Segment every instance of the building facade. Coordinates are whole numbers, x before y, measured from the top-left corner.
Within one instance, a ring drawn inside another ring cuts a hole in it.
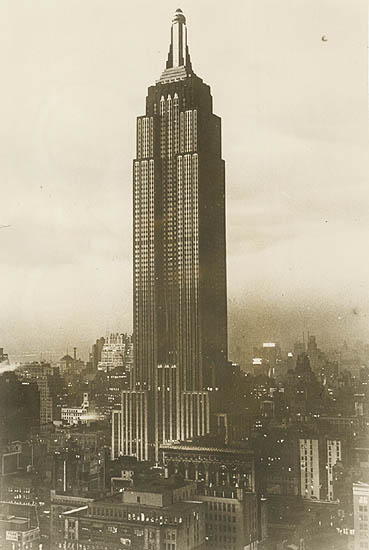
[[[207,487],[200,494],[198,498],[205,503],[206,548],[214,550],[256,550],[259,545],[259,537],[258,514],[258,503],[256,494],[232,487]]]
[[[50,529],[50,550],[58,550],[61,548],[73,546],[72,544],[66,545],[65,523],[65,512],[76,510],[78,508],[87,508],[89,504],[93,502],[93,498],[72,495],[64,493],[57,493],[54,489],[51,492]]]
[[[369,483],[354,483],[353,488],[354,514],[354,530],[355,534],[354,539],[354,550],[365,550],[369,548]]]
[[[86,423],[90,405],[88,393],[84,392],[83,395],[83,400],[81,406],[75,407],[62,407],[61,412],[61,419],[71,425],[76,424],[82,423]]]
[[[105,340],[100,353],[100,359],[97,365],[97,369],[106,372],[113,370],[119,367],[124,368],[128,371],[131,369],[133,362],[133,344],[131,336],[123,333],[112,333]]]
[[[300,438],[299,442],[300,450],[300,465],[301,487],[301,494],[303,498],[308,499],[330,501],[335,500],[333,481],[334,481],[334,474],[333,470],[336,464],[342,460],[342,455],[343,451],[342,444],[342,440],[337,438],[321,437],[320,438],[304,439]]]
[[[312,499],[312,498],[320,500],[320,472],[319,449],[319,444],[318,439],[300,439],[300,443],[301,485],[301,494],[303,498]]]
[[[163,461],[165,468],[165,475],[170,476],[174,474],[179,474],[188,480],[194,480],[198,482],[205,482],[206,485],[215,486],[226,486],[243,488],[251,492],[255,492],[255,466],[253,453],[244,449],[233,448],[226,446],[222,447],[206,446],[207,447],[189,443],[185,444],[162,445],[161,449],[163,456]]]

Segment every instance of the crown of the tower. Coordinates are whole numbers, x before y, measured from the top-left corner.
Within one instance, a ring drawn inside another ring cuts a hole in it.
[[[186,19],[181,9],[178,8],[176,11],[172,21],[171,34],[171,40],[166,68],[157,82],[165,83],[185,78],[190,74],[192,74],[192,69],[187,41],[187,34]]]

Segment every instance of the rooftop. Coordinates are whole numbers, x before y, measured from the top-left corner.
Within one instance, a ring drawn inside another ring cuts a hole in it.
[[[166,480],[162,478],[156,479],[150,479],[138,480],[136,484],[132,486],[131,491],[136,492],[156,493],[158,494],[183,487],[190,486],[191,482],[184,481],[180,476],[174,476]]]
[[[246,447],[231,447],[226,445],[222,445],[204,446],[206,445],[199,442],[180,442],[178,443],[163,444],[159,447],[164,451],[189,451],[187,452],[200,451],[206,453],[212,453],[217,452],[229,454],[237,454],[242,453],[243,455],[247,455],[251,456],[253,453],[253,451]]]
[[[92,506],[100,507],[107,506],[112,506],[116,508],[130,509],[134,512],[138,510],[143,512],[146,511],[158,509],[156,504],[149,505],[138,503],[125,503],[121,501],[121,494],[117,494],[100,500],[94,501],[93,505],[90,506],[87,515],[86,512],[86,507],[83,506],[77,507],[73,510],[68,511],[68,515],[72,515],[77,514],[89,517],[95,517]],[[195,504],[200,505],[204,503],[200,500],[192,500],[178,501],[174,503],[171,503],[164,507],[159,506],[160,510],[165,511],[168,513],[175,515],[181,512],[185,512],[192,509]],[[96,515],[101,517],[101,512]],[[102,514],[105,515],[105,510]]]
[[[66,361],[68,362],[72,361],[72,362],[74,361],[73,357],[69,356],[71,355],[68,355],[68,354],[64,356],[58,361],[62,362]]]

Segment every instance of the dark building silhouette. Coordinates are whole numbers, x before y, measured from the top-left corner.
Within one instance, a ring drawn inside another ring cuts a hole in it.
[[[17,440],[24,440],[28,438],[32,428],[39,428],[40,422],[40,394],[36,383],[29,381],[20,381],[13,372],[5,372],[0,377],[0,441],[4,444]]]
[[[36,383],[40,394],[40,425],[43,426],[55,420],[59,420],[61,411],[61,397],[63,393],[64,387],[62,379],[59,373],[59,369],[52,366],[48,363],[32,362],[34,363],[25,364],[19,367],[16,372],[20,380],[24,382],[31,381]]]
[[[133,165],[134,207],[134,310],[135,362],[130,391],[123,392],[122,406],[123,454],[133,454],[142,459],[157,458],[159,445],[164,442],[188,438],[209,433],[209,390],[215,390],[221,385],[227,359],[226,253],[225,238],[225,186],[224,163],[221,156],[221,120],[213,112],[210,88],[193,71],[188,48],[186,21],[182,11],[177,9],[172,23],[170,48],[166,68],[155,85],[149,88],[146,100],[146,114],[137,118],[137,153]]]
[[[105,338],[103,337],[98,338],[95,343],[94,345],[93,343],[90,359],[92,367],[93,370],[96,371],[98,366],[99,361],[101,361],[101,356],[103,347],[105,343]]]

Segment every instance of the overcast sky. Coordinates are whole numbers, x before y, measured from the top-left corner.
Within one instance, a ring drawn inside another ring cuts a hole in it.
[[[83,355],[94,340],[108,331],[132,330],[131,166],[135,151],[135,117],[144,113],[146,90],[159,77],[167,57],[171,20],[176,7],[182,7],[187,19],[190,50],[194,71],[211,85],[215,112],[223,118],[223,155],[226,162],[229,320],[233,357],[239,339],[246,345],[276,338],[289,345],[305,330],[317,334],[321,342],[336,343],[343,337],[368,339],[369,303],[369,232],[367,74],[367,8],[365,0],[230,0],[226,2],[183,0],[181,5],[171,1],[77,0],[3,0],[0,5],[0,153],[1,199],[0,224],[11,226],[0,229],[0,343],[11,355],[30,351],[63,350],[77,345]]]

